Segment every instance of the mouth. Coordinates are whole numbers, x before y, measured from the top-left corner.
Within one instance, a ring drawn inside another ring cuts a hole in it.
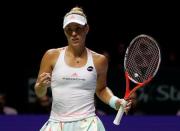
[[[79,42],[79,39],[77,38],[73,38],[71,39],[73,43],[75,43]]]

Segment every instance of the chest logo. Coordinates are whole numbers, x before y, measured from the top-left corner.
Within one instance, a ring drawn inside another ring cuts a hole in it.
[[[86,69],[89,71],[93,71],[93,67],[91,66],[90,66]]]
[[[73,77],[79,77],[77,73],[74,73],[70,76]]]

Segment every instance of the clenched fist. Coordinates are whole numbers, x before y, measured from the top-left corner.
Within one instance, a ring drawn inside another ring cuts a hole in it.
[[[40,74],[38,78],[37,83],[39,87],[47,88],[50,87],[51,83],[51,77],[50,73],[45,73],[45,72],[41,74]]]

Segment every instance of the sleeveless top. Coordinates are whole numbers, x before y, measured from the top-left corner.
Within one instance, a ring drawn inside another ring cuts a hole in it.
[[[52,72],[51,85],[53,99],[51,112],[50,116],[50,120],[59,121],[64,121],[64,122],[80,120],[88,117],[95,116],[95,111],[94,98],[96,86],[97,73],[93,62],[92,54],[90,50],[86,48],[87,54],[87,61],[85,65],[81,67],[72,67],[66,64],[65,61],[65,54],[66,48],[63,48],[60,53],[59,57]]]

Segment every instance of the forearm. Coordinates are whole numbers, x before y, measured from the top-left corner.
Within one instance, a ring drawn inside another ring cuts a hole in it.
[[[34,88],[35,90],[35,92],[38,97],[42,97],[46,95],[47,91],[47,89],[48,88],[44,87],[41,86],[37,83]]]
[[[111,90],[107,87],[106,87],[102,89],[97,91],[96,92],[97,95],[100,100],[107,104],[109,104],[109,102],[112,96],[114,96]]]
[[[102,90],[96,91],[96,93],[99,99],[110,106],[111,107],[116,110],[118,110],[121,104],[121,101],[120,103],[117,101],[121,100],[113,94],[111,90],[107,87],[103,88]]]

